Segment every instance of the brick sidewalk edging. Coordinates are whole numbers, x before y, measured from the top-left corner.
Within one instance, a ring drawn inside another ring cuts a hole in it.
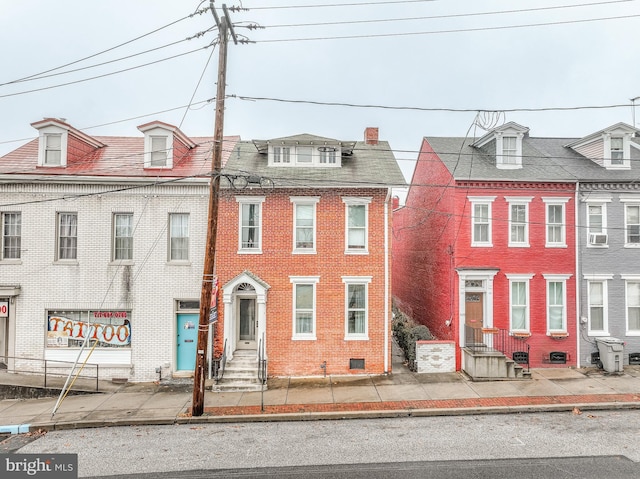
[[[640,394],[596,394],[557,396],[501,397],[491,398],[475,398],[431,400],[391,401],[383,402],[333,403],[274,405],[265,405],[263,410],[258,406],[232,406],[210,407],[204,408],[204,416],[235,416],[281,414],[309,413],[352,412],[408,410],[441,409],[462,409],[504,407],[591,404],[595,405],[603,403],[619,403],[640,408]],[[192,411],[188,410],[186,416],[190,416]]]

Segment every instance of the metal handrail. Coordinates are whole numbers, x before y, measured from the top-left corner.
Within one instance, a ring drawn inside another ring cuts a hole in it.
[[[499,352],[512,359],[517,363],[526,366],[526,371],[530,371],[530,346],[526,341],[529,336],[518,336],[505,329],[492,328],[488,329],[474,328],[465,324],[465,343],[464,347],[475,353]]]
[[[16,356],[0,356],[0,359],[3,359],[8,368],[0,370],[8,373],[19,374],[23,374],[36,376],[43,375],[43,383],[42,387],[46,388],[51,385],[48,383],[48,378],[57,377],[68,377],[71,370],[73,373],[74,362],[61,360],[53,360],[41,358],[32,358]],[[85,375],[81,374],[77,375],[79,379],[95,379],[95,390],[99,392],[99,364],[95,363],[86,363],[83,370],[87,370],[87,368],[95,368],[95,374]],[[15,363],[25,362],[34,361],[41,363],[40,369],[24,369],[15,367]],[[62,372],[51,372],[51,369]]]
[[[267,361],[265,357],[264,350],[264,346],[263,339],[260,339],[258,349],[258,378],[262,384],[265,384],[267,380]]]

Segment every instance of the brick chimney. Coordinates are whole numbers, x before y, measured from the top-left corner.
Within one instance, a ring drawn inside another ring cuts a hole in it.
[[[367,127],[365,130],[364,134],[365,138],[364,137],[365,144],[372,145],[377,145],[378,143],[378,128],[376,127]]]

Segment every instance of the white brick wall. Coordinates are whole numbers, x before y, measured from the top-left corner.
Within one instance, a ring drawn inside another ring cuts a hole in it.
[[[416,342],[416,351],[417,373],[434,373],[455,372],[456,368],[455,355],[455,343],[451,341],[422,340]]]
[[[0,185],[1,212],[22,212],[22,241],[21,260],[18,264],[0,261],[1,285],[20,285],[22,293],[14,299],[15,320],[9,340],[9,355],[42,359],[58,350],[46,350],[46,310],[79,309],[130,310],[132,335],[130,364],[99,367],[101,378],[120,377],[124,374],[132,381],[156,380],[155,368],[168,363],[175,369],[176,357],[176,322],[175,299],[199,300],[200,294],[207,220],[208,188],[204,182],[188,184],[154,186],[113,193],[106,192],[113,187],[105,184],[72,185],[41,183],[14,185]],[[113,212],[132,212],[134,217],[133,265],[124,267],[111,264],[112,216]],[[167,228],[168,214],[175,212],[190,213],[190,265],[172,265],[167,262],[168,233]],[[56,212],[78,212],[78,264],[56,264],[55,259],[56,237]],[[126,274],[129,278],[130,291],[126,290]]]

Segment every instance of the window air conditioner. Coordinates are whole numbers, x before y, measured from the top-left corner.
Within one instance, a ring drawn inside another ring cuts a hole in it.
[[[589,238],[589,243],[592,245],[606,245],[608,240],[608,235],[605,233],[590,233]]]

